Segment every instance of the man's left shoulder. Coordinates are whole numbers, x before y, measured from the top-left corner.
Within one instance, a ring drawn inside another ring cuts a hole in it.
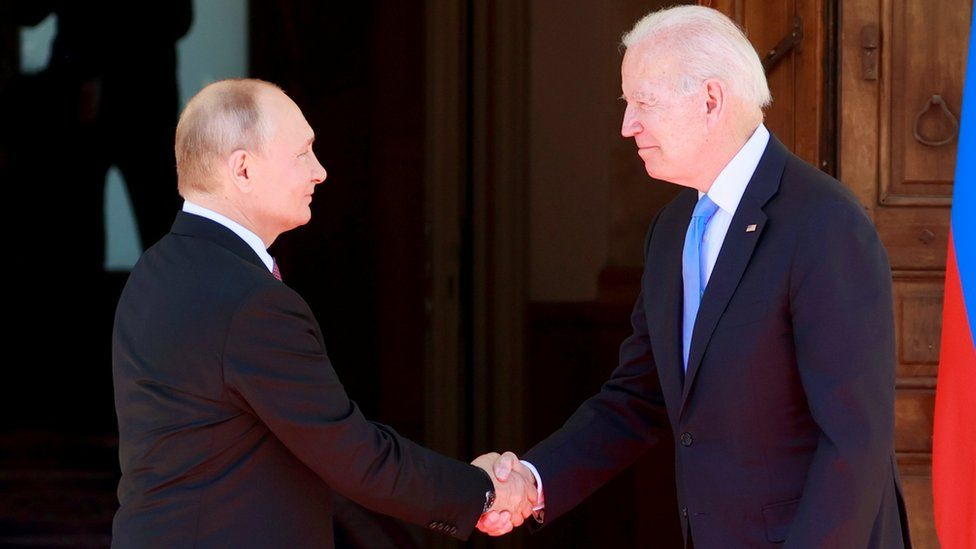
[[[852,191],[836,178],[818,169],[795,155],[790,154],[785,164],[779,194],[781,198],[802,203],[807,210],[817,209],[825,204],[835,203],[848,204],[863,209],[862,205]]]

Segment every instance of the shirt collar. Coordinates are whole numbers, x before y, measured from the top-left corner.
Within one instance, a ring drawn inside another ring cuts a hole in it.
[[[262,240],[257,235],[231,219],[221,214],[185,199],[183,206],[183,211],[209,219],[224,226],[232,231],[249,245],[255,252],[266,266],[269,271],[273,271],[273,259],[266,249]]]
[[[761,123],[742,147],[720,173],[709,189],[708,196],[718,207],[732,216],[735,212],[743,194],[756,169],[769,141],[770,134],[767,128]],[[699,198],[706,193],[698,192]]]

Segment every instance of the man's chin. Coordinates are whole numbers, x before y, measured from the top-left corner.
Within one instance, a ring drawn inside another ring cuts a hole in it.
[[[654,179],[663,181],[670,182],[668,178],[666,173],[661,170],[657,167],[648,162],[645,162],[645,170],[648,176]]]
[[[290,221],[287,227],[281,232],[284,233],[290,231],[305,225],[311,220],[311,212],[309,211],[304,215],[299,217],[297,216]]]
[[[675,180],[672,174],[669,174],[660,170],[655,169],[651,166],[645,163],[645,171],[650,178],[667,183],[682,186],[690,186]]]

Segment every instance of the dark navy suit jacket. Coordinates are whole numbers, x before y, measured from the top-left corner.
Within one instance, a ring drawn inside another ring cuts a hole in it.
[[[347,396],[327,356],[319,326],[301,296],[274,278],[252,249],[228,228],[202,217],[180,211],[171,232],[142,256],[129,278],[118,305],[113,340],[113,368],[120,437],[121,480],[118,491],[120,506],[113,524],[113,547],[332,547],[332,490],[365,506],[464,539],[470,535],[492,483],[483,470],[439,455],[402,438],[388,427],[367,421]]]
[[[631,317],[633,333],[620,347],[619,365],[601,391],[582,405],[561,429],[523,456],[538,467],[545,486],[546,523],[564,513],[662,439],[662,428],[669,421],[674,440],[679,511],[686,538],[689,532],[697,549],[759,547],[889,549],[910,545],[893,449],[895,354],[890,267],[878,235],[855,197],[837,181],[794,156],[772,136],[736,211],[702,299],[693,334],[687,375],[682,366],[682,247],[697,193],[693,188],[683,191],[657,215],[647,235],[641,291]]]

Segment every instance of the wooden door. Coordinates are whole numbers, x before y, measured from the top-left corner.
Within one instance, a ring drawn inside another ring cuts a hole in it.
[[[896,447],[915,548],[938,547],[933,522],[931,482],[932,423],[939,354],[945,264],[958,129],[972,0],[942,0],[936,4],[922,0],[847,0],[841,6],[839,96],[839,170],[841,179],[858,194],[874,221],[886,247],[893,270],[897,350]]]

